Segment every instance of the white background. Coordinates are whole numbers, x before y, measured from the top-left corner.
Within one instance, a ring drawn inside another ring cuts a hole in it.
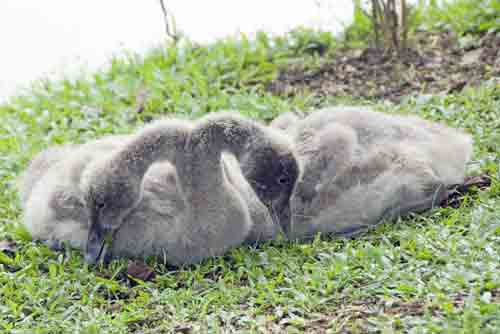
[[[28,85],[30,81],[39,78],[74,74],[83,69],[92,70],[104,65],[109,57],[123,49],[141,52],[162,42],[165,38],[163,17],[158,0],[0,0],[0,101],[13,94],[20,92],[20,88]],[[240,32],[251,33],[260,30],[276,33],[282,33],[300,25],[328,29],[335,32],[341,30],[342,24],[349,21],[353,11],[352,0],[164,0],[168,7],[175,17],[178,28],[193,40],[203,42],[232,35]]]

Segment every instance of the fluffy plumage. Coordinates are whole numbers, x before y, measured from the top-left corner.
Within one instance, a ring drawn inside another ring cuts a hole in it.
[[[416,117],[383,114],[366,108],[348,107],[322,109],[312,113],[303,120],[285,115],[287,121],[276,120],[270,125],[282,129],[292,136],[303,174],[292,196],[292,230],[290,234],[293,238],[306,239],[318,232],[332,232],[342,234],[352,234],[378,223],[386,218],[392,219],[408,213],[421,211],[432,207],[441,201],[446,186],[464,181],[465,163],[470,159],[472,148],[470,136],[440,124],[432,123]]]
[[[79,186],[82,173],[94,160],[105,157],[114,150],[126,144],[127,136],[109,136],[82,145],[70,144],[49,148],[39,153],[31,160],[26,169],[17,180],[17,187],[24,210],[23,222],[34,238],[45,242],[54,248],[59,248],[62,242],[68,242],[74,247],[81,248],[85,246],[88,229],[88,215]]]
[[[289,221],[289,199],[299,170],[288,139],[256,123],[231,114],[220,114],[207,117],[196,123],[172,119],[157,121],[112,147],[94,142],[72,149],[72,154],[51,165],[39,179],[25,204],[25,223],[35,238],[45,240],[68,241],[74,246],[87,250],[87,258],[91,263],[106,255],[103,240],[110,236],[114,238],[109,255],[130,257],[159,256],[171,264],[192,263],[207,257],[221,254],[229,248],[245,242],[254,242],[275,237],[281,230],[279,223]],[[33,162],[24,175],[34,173]],[[21,194],[30,186],[21,182]],[[265,160],[256,164],[256,158]],[[32,161],[41,160],[41,155]]]

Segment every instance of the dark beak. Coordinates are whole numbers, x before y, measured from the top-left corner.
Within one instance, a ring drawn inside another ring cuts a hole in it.
[[[291,230],[291,208],[289,204],[287,206],[286,204],[280,214],[280,224],[283,231],[286,236],[288,236]]]
[[[103,227],[102,228],[102,224],[92,223],[89,231],[87,244],[85,256],[85,261],[90,264],[96,264],[101,261],[106,261],[106,256],[108,252],[109,244],[113,237],[113,232],[111,229]]]
[[[269,212],[277,214],[274,216],[279,220],[274,223],[278,223],[286,237],[288,235],[291,228],[291,208],[289,199],[276,200],[268,206]]]

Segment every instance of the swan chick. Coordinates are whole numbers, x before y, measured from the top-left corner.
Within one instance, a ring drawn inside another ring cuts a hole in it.
[[[413,212],[419,212],[436,206],[444,196],[446,186],[463,181],[466,163],[471,156],[472,142],[470,136],[451,128],[412,116],[391,115],[373,111],[363,107],[338,107],[324,109],[312,113],[304,119],[297,121],[285,131],[293,138],[302,173],[292,196],[292,238],[307,239],[318,232],[346,234],[353,234],[387,219],[392,219]]]
[[[205,117],[194,123],[172,119],[157,121],[144,129],[126,146],[92,168],[83,178],[81,187],[89,214],[90,224],[85,259],[92,264],[105,257],[110,248],[107,242],[113,240],[112,248],[120,253],[120,243],[142,245],[148,244],[149,240],[121,240],[120,233],[128,229],[128,236],[148,235],[148,221],[141,224],[135,221],[140,212],[146,217],[150,210],[145,203],[144,175],[153,163],[159,161],[168,161],[175,167],[181,207],[175,208],[173,215],[165,221],[152,222],[152,226],[162,226],[155,232],[161,234],[161,248],[170,264],[193,263],[207,257],[221,254],[228,249],[244,242],[253,228],[252,215],[243,196],[230,181],[231,176],[227,175],[228,167],[221,163],[222,153],[226,152],[235,156],[241,167],[241,172],[264,205],[274,213],[275,220],[285,225],[290,225],[290,198],[298,173],[298,166],[289,139],[257,123],[231,113],[217,113]]]

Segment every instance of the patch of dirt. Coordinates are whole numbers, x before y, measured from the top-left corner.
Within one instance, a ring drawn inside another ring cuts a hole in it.
[[[308,91],[319,97],[332,96],[349,96],[372,99],[386,99],[398,103],[405,95],[420,94],[457,93],[467,86],[474,86],[493,77],[500,77],[500,34],[489,33],[475,39],[459,39],[451,33],[437,33],[421,32],[416,35],[412,48],[405,51],[400,54],[384,52],[372,48],[352,50],[341,50],[334,55],[332,59],[324,59],[324,63],[317,69],[309,70],[301,66],[293,66],[283,70],[274,81],[267,86],[268,90],[276,95],[291,96]]]
[[[127,271],[127,275],[134,279],[144,281],[150,281],[154,279],[156,275],[153,269],[142,262],[132,261],[128,263]]]

